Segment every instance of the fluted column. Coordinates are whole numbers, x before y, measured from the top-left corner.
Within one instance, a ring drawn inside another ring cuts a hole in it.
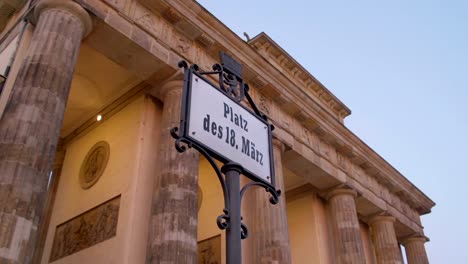
[[[38,236],[32,263],[40,263],[42,257],[47,236],[47,232],[49,227],[50,221],[52,214],[59,182],[64,161],[66,152],[59,140],[57,151],[55,155],[55,159],[53,163],[53,168],[51,176],[49,180],[47,191],[47,197],[45,201],[44,206],[43,213],[40,226],[38,228]]]
[[[371,228],[371,235],[373,243],[375,250],[377,262],[379,264],[399,264],[403,263],[402,256],[399,247],[394,227],[395,218],[391,216],[386,216],[380,215],[374,217],[370,219],[369,224]]]
[[[164,102],[159,153],[159,172],[155,181],[153,196],[149,240],[149,247],[147,257],[147,263],[197,263],[197,236],[198,182],[198,174],[199,156],[197,152],[191,149],[181,154],[177,152],[174,146],[175,141],[170,134],[170,130],[174,127],[179,127],[180,117],[181,101],[183,82],[178,80],[166,83],[161,89],[161,96]]]
[[[333,189],[328,195],[331,217],[331,221],[334,237],[337,263],[344,264],[358,264],[365,263],[365,257],[363,244],[360,233],[360,227],[355,204],[355,198],[357,194],[355,190],[344,188]]]
[[[0,263],[31,263],[37,237],[37,232],[45,199],[49,173],[52,169],[53,160],[75,66],[82,38],[91,30],[91,18],[81,6],[70,0],[43,0],[36,5],[35,14],[37,22],[31,43],[16,78],[11,95],[0,124]]]
[[[273,263],[284,264],[291,263],[291,259],[289,237],[286,208],[282,159],[282,154],[285,149],[284,144],[277,139],[273,139],[273,147],[276,188],[281,190],[283,194],[280,197],[280,202],[276,205],[272,205],[269,201],[270,195],[264,191],[251,189],[247,192],[243,202],[246,209],[249,225],[250,234],[248,238],[250,244],[248,255],[251,259],[248,263],[268,264]]]
[[[403,241],[403,244],[405,248],[406,253],[407,261],[408,264],[428,264],[429,262],[427,254],[425,248],[424,243],[428,241],[427,237],[421,236],[415,236],[407,238]]]

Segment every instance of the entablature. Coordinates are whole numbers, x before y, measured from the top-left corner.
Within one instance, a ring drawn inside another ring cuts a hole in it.
[[[255,49],[267,60],[281,72],[286,75],[292,81],[309,96],[317,101],[320,105],[334,116],[341,122],[343,122],[344,118],[351,114],[351,110],[347,107],[310,73],[266,34],[267,33],[262,32],[249,41],[247,43]]]

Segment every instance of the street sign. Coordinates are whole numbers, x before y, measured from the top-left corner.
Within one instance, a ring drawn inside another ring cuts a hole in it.
[[[261,113],[249,94],[249,88],[242,78],[242,65],[224,52],[219,52],[222,63],[213,65],[213,71],[202,72],[196,63],[189,67],[185,61],[179,62],[179,67],[184,68],[184,86],[182,99],[180,127],[173,127],[170,134],[176,139],[175,146],[178,152],[183,152],[190,148],[195,148],[206,158],[215,171],[220,182],[224,197],[224,204],[223,214],[217,217],[216,221],[219,228],[226,231],[226,264],[242,264],[242,254],[241,239],[248,238],[248,228],[242,223],[241,210],[241,202],[243,194],[252,186],[261,186],[271,195],[270,204],[278,204],[281,191],[275,189],[275,183],[272,146],[272,132],[273,126],[267,122],[267,117]],[[252,181],[240,187],[240,174],[250,177]],[[216,76],[218,83],[217,87],[204,76]],[[245,97],[252,110],[242,104]],[[220,169],[215,159],[222,161],[223,165]]]
[[[237,102],[228,96],[209,81],[196,72],[191,71],[188,77],[188,82],[186,94],[187,98],[187,107],[185,113],[186,126],[185,131],[187,137],[208,149],[217,158],[223,162],[232,161],[242,165],[245,175],[253,179],[262,181],[270,185],[274,185],[271,155],[271,136],[270,125],[249,110],[243,105]]]

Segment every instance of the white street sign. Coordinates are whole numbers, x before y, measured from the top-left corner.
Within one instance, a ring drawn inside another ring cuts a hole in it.
[[[230,160],[239,164],[252,175],[272,185],[270,162],[269,128],[266,123],[227,96],[221,91],[195,74],[191,74],[191,85],[188,102],[188,115],[186,135],[197,142],[206,146],[227,160]]]

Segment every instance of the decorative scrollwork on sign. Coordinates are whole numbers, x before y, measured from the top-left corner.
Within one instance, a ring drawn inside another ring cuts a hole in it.
[[[229,224],[229,211],[227,209],[223,209],[224,214],[218,216],[217,219],[217,226],[220,228],[218,229],[224,230],[228,228]]]
[[[241,221],[241,239],[245,239],[248,238],[248,234],[249,234],[247,226],[243,223]]]
[[[270,186],[264,183],[260,182],[251,182],[247,184],[241,189],[241,200],[243,196],[243,195],[250,187],[255,186],[259,186],[264,187],[267,192],[271,194],[271,196],[269,200],[271,204],[275,205],[276,204],[279,202],[279,198],[281,194],[281,190],[276,190]]]
[[[222,64],[214,64],[212,67],[213,71],[208,71],[204,72],[200,71],[200,67],[196,64],[192,64],[190,67],[191,70],[200,74],[201,75],[218,75],[219,89],[228,96],[237,102],[240,102],[246,98],[250,106],[255,113],[257,115],[266,121],[268,120],[267,116],[260,111],[255,103],[249,93],[249,88],[248,84],[244,83],[242,77],[242,65],[223,52],[220,53]],[[189,67],[186,61],[182,61],[178,63],[179,68],[184,68],[186,71]],[[271,130],[274,130],[274,126],[271,124]]]
[[[208,161],[215,171],[217,175],[221,185],[224,197],[225,205],[224,211],[226,216],[224,219],[228,219],[228,205],[229,199],[228,194],[227,187],[225,183],[225,179],[220,169],[213,158],[200,146],[184,137],[180,136],[177,126],[171,129],[171,136],[176,139],[175,144],[175,149],[180,153],[186,152],[187,148],[193,148],[200,152]]]
[[[245,95],[245,91],[248,87],[241,78],[232,73],[224,66],[216,63],[213,67],[214,71],[219,74],[219,86],[222,91],[229,96],[235,100],[239,102],[243,100]]]
[[[227,187],[225,182],[225,178],[222,173],[220,169],[214,160],[202,147],[195,143],[179,135],[177,126],[171,129],[171,136],[176,139],[175,143],[175,147],[177,151],[181,153],[185,152],[189,148],[194,148],[200,152],[209,162],[215,171],[222,187],[224,197],[225,207],[222,214],[218,216],[216,222],[219,229],[224,230],[228,228],[229,224],[230,217],[229,210],[229,197]],[[241,201],[244,194],[250,187],[255,186],[259,186],[265,188],[266,191],[272,195],[269,200],[271,204],[275,204],[279,203],[279,198],[282,192],[271,187],[271,186],[261,182],[251,182],[242,187],[240,191],[240,195]],[[246,225],[241,222],[241,238],[243,239],[247,238],[249,233]]]

